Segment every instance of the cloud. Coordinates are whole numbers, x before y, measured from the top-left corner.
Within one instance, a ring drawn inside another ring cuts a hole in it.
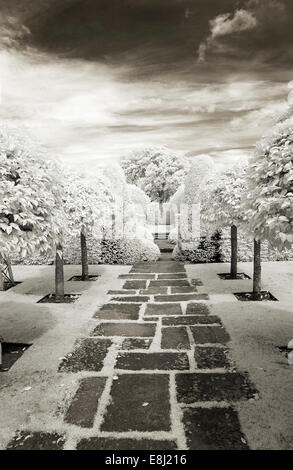
[[[31,34],[29,29],[25,26],[15,17],[10,16],[6,16],[0,13],[0,48],[8,50],[11,49],[16,49],[20,47],[21,42]]]
[[[175,150],[194,154],[209,153],[221,164],[230,164],[236,154],[246,153],[265,132],[270,125],[271,110],[278,107],[279,102],[286,99],[288,92],[284,77],[292,75],[288,64],[286,70],[278,68],[255,68],[239,65],[239,61],[230,62],[223,67],[216,63],[211,67],[201,67],[194,64],[193,50],[189,58],[170,63],[153,67],[153,60],[157,53],[156,45],[151,44],[149,49],[139,49],[143,56],[141,68],[135,61],[120,59],[112,62],[102,59],[71,58],[35,49],[23,46],[21,36],[30,33],[12,18],[8,23],[3,22],[5,41],[0,45],[1,93],[0,118],[13,125],[21,126],[36,138],[54,159],[58,157],[81,170],[88,167],[90,171],[102,162],[119,158],[138,146],[163,145]],[[211,24],[210,34],[213,39],[213,48],[226,38],[230,41],[235,29],[243,35],[248,24],[236,12],[223,19],[223,15]],[[145,73],[149,68],[157,68],[157,76]],[[160,54],[168,54],[164,43],[159,50]],[[196,17],[191,11],[189,21]],[[227,49],[227,43],[222,44]]]
[[[211,38],[214,39],[218,37],[229,35],[235,33],[246,31],[252,29],[256,27],[258,23],[256,19],[251,12],[242,9],[235,11],[234,16],[230,17],[232,15],[228,14],[220,15],[218,16],[210,22],[211,28]]]
[[[234,12],[234,14],[229,13],[216,16],[214,19],[210,20],[210,34],[208,38],[203,42],[199,45],[198,56],[198,62],[204,62],[206,56],[207,50],[213,46],[217,39],[222,37],[240,33],[251,30],[257,27],[258,22],[252,12],[243,9],[239,9]]]

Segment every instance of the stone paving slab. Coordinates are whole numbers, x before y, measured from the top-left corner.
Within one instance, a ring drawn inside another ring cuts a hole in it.
[[[210,315],[204,316],[206,315],[198,315],[194,316],[190,315],[183,315],[185,316],[177,317],[173,317],[169,318],[163,317],[162,321],[162,325],[166,326],[166,325],[170,326],[181,325],[197,325],[202,324],[200,325],[215,324],[221,324],[221,320],[218,316]]]
[[[140,292],[138,292],[142,295],[150,295],[163,294],[167,294],[168,292],[168,287],[148,287],[150,288],[140,290]]]
[[[150,346],[152,342],[152,339],[134,338],[127,338],[123,340],[121,348],[123,350],[143,349],[148,349]]]
[[[172,273],[168,274],[158,274],[158,280],[162,280],[171,279],[171,280],[176,279],[187,279],[187,277],[186,273]]]
[[[138,263],[133,266],[130,272],[131,273],[184,273],[186,272],[183,263],[172,261],[159,261],[155,263]]]
[[[183,416],[183,424],[186,432],[187,444],[189,450],[244,450],[248,449],[245,437],[241,430],[239,420],[236,411],[230,408],[192,408],[184,409]]]
[[[148,302],[149,298],[150,297],[137,295],[135,296],[115,297],[114,297],[110,300],[117,302],[140,302],[140,303],[144,302]]]
[[[190,349],[190,345],[187,331],[185,327],[166,327],[168,328],[162,328],[161,349]]]
[[[107,408],[103,423],[101,427],[101,431],[111,431],[115,432],[136,431],[146,432],[157,431],[170,431],[171,426],[170,417],[170,407],[169,376],[166,374],[126,374],[119,375],[117,380],[113,381],[110,395],[111,400]]]
[[[134,439],[120,438],[114,438],[92,437],[93,438],[83,439],[77,444],[77,450],[111,450],[115,451],[120,450],[157,450],[161,451],[166,450],[176,450],[177,448],[176,442],[169,440]]]
[[[95,336],[111,336],[136,337],[134,336],[141,337],[153,337],[155,334],[156,326],[152,323],[101,323],[93,330],[92,335]]]
[[[145,289],[146,287],[146,282],[148,281],[140,280],[129,280],[125,282],[123,286],[123,289],[136,289],[134,290],[141,289]]]
[[[247,375],[237,372],[230,362],[226,345],[230,338],[219,317],[211,314],[208,305],[200,300],[209,300],[208,294],[197,292],[197,286],[202,285],[201,279],[188,279],[183,263],[172,262],[166,253],[157,263],[139,263],[131,268],[131,272],[118,277],[125,280],[123,288],[107,291],[113,298],[94,314],[96,326],[87,339],[80,339],[72,351],[60,363],[59,372],[83,372],[77,390],[72,390],[73,399],[65,412],[64,420],[66,424],[64,435],[56,433],[27,432],[13,439],[12,448],[40,448],[44,449],[68,447],[78,437],[77,449],[100,450],[167,450],[176,449],[177,444],[184,448],[185,437],[189,449],[240,449],[247,448],[246,440],[241,431],[236,411],[222,403],[256,398],[257,391],[249,381]],[[95,431],[89,429],[95,425],[95,419],[98,427]],[[85,371],[102,373],[85,375]],[[142,440],[137,432],[145,433]]]
[[[148,315],[152,316],[156,315],[160,316],[161,315],[178,315],[182,314],[182,309],[180,303],[175,303],[171,304],[167,303],[166,304],[162,303],[158,304],[148,303],[146,307],[145,315],[148,316]]]
[[[110,339],[104,338],[86,338],[79,342],[71,354],[70,352],[62,361],[59,367],[59,372],[77,372],[85,370],[90,371],[100,371],[103,367],[103,362],[107,354],[108,350],[112,343]]]
[[[165,352],[143,353],[136,353],[119,353],[116,364],[116,369],[139,370],[189,370],[189,362],[187,354],[182,352]]]
[[[99,401],[105,386],[106,381],[106,377],[88,377],[81,380],[79,387],[65,415],[64,421],[82,427],[92,427],[93,425]]]
[[[190,286],[178,286],[172,287],[171,285],[171,294],[189,293],[192,293],[197,292],[197,288],[189,285]]]
[[[111,290],[107,291],[107,294],[110,295],[136,295],[136,290],[126,290],[123,289],[119,290]]]
[[[121,304],[115,303],[108,303],[101,307],[101,309],[94,314],[94,318],[100,319],[111,320],[138,320],[139,316],[139,311],[141,304],[133,304],[129,303],[129,304],[125,303]]]
[[[219,343],[224,344],[230,341],[230,337],[226,330],[222,327],[218,326],[192,326],[190,327],[195,343],[196,344]]]
[[[168,286],[166,287],[173,286],[180,286],[191,287],[188,281],[189,280],[181,279],[175,279],[173,280],[151,280],[149,283],[149,287],[161,287]]]
[[[183,373],[176,375],[177,397],[179,402],[189,404],[196,402],[217,401],[235,401],[253,398],[257,392],[253,385],[248,380],[245,374],[237,373],[193,373],[189,374]]]
[[[227,368],[230,366],[230,362],[227,356],[227,353],[225,349],[214,347],[195,347],[195,360],[198,368],[201,369],[225,368]]]
[[[27,431],[21,431],[16,433],[15,437],[10,441],[7,447],[7,450],[62,450],[65,442],[65,438],[62,434],[55,433],[35,432]]]
[[[155,279],[155,274],[121,274],[123,275],[119,275],[119,279],[130,279],[139,280],[141,279],[146,280],[151,279]]]
[[[208,315],[210,312],[209,308],[206,304],[198,302],[192,302],[187,305],[186,311],[186,315]]]
[[[156,296],[154,298],[155,302],[185,302],[195,300],[208,300],[209,298],[210,297],[206,294],[174,294],[170,295],[166,295]]]
[[[196,278],[192,278],[194,279],[191,279],[190,283],[192,284],[190,285],[199,286],[203,286],[203,284],[201,280]]]

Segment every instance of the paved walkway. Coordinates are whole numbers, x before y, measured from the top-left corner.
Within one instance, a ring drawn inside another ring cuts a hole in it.
[[[87,338],[80,339],[73,350],[60,364],[60,374],[79,374],[79,385],[64,414],[64,429],[51,433],[24,431],[17,434],[7,447],[15,449],[91,449],[124,450],[144,449],[151,450],[192,449],[248,449],[247,441],[241,430],[237,413],[233,407],[234,402],[253,398],[257,392],[249,381],[247,376],[237,371],[230,359],[227,344],[230,338],[219,317],[210,314],[208,304],[209,296],[205,292],[200,279],[188,279],[183,263],[173,262],[165,256],[158,263],[139,263],[133,266],[130,273],[119,276],[125,281],[122,290],[109,291],[110,300],[94,314],[96,325]]]

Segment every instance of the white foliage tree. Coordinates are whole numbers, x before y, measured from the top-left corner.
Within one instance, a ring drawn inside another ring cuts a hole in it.
[[[201,195],[205,182],[213,168],[213,160],[207,155],[202,155],[193,158],[189,171],[185,178],[184,187],[184,196],[180,219],[180,233],[182,238],[188,240],[199,240],[200,234],[200,211]]]
[[[0,255],[3,260],[13,257],[25,258],[36,253],[45,254],[53,253],[63,237],[64,218],[62,208],[62,187],[60,183],[60,171],[56,164],[49,160],[45,160],[45,155],[25,136],[17,129],[10,129],[2,125],[0,132]],[[0,288],[3,288],[3,280],[1,275],[2,282]]]
[[[183,182],[190,163],[187,159],[179,155],[164,147],[150,147],[132,152],[128,158],[121,161],[122,168],[124,169],[128,183],[135,184],[142,189],[150,197],[151,201],[156,201],[162,203],[167,202]]]
[[[216,230],[220,230],[224,228],[230,227],[231,231],[231,266],[230,275],[232,279],[237,279],[237,231],[239,226],[245,223],[245,213],[242,207],[242,200],[246,191],[246,182],[245,178],[246,170],[246,162],[242,162],[228,169],[221,173],[214,174],[207,182],[205,188],[202,193],[201,200],[201,220],[203,225],[210,234],[214,233]]]
[[[82,279],[85,281],[89,279],[88,259],[87,250],[87,236],[92,235],[97,239],[101,239],[109,221],[110,209],[112,201],[112,197],[109,188],[109,183],[101,177],[84,178],[80,176],[76,173],[72,172],[65,172],[65,190],[64,209],[67,215],[68,223],[67,228],[70,234],[80,236],[81,247]]]
[[[285,248],[292,248],[293,242],[293,113],[292,106],[289,106],[288,111],[273,128],[270,133],[257,144],[255,155],[251,158],[247,178],[248,191],[244,206],[250,230],[255,239],[254,246],[255,255],[253,292],[256,299],[261,297],[261,240],[268,240],[271,245],[280,249]]]

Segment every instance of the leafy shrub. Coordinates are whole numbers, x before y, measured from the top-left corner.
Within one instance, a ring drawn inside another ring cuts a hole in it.
[[[206,237],[201,237],[200,241],[196,249],[184,249],[184,243],[181,249],[176,245],[173,251],[172,257],[176,260],[185,262],[196,263],[217,263],[221,262],[221,236],[218,231],[216,234],[209,239]]]
[[[261,255],[262,261],[293,261],[293,250],[285,249],[281,250],[270,246],[269,242],[265,241],[261,245]],[[253,241],[249,235],[241,230],[238,230],[238,260],[241,262],[249,262],[253,260]],[[225,262],[230,262],[231,255],[231,251],[230,230],[228,229],[222,231],[221,246],[221,250],[222,260]]]
[[[160,249],[152,241],[136,239],[104,239],[101,244],[101,254],[99,262],[101,264],[133,264],[139,261],[156,261],[160,255]]]
[[[178,227],[173,227],[175,228],[172,228],[170,232],[168,237],[168,241],[172,244],[176,244],[178,240]]]

